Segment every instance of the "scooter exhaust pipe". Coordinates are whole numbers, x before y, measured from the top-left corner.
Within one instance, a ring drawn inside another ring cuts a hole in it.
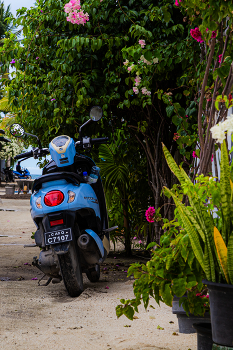
[[[89,249],[88,248],[90,241],[90,236],[87,234],[82,234],[78,239],[78,246],[83,250]]]

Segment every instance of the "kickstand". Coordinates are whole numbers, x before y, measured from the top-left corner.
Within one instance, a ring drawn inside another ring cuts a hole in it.
[[[44,275],[38,282],[38,286],[48,286],[51,281],[52,281],[52,277],[49,277],[49,278],[45,284],[40,284],[40,283],[46,275]]]

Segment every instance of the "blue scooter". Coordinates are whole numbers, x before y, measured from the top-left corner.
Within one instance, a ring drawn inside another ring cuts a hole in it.
[[[31,179],[31,175],[28,169],[27,168],[25,169],[21,169],[20,162],[18,162],[16,169],[16,170],[13,170],[13,175],[15,179]],[[19,169],[20,167],[20,171],[17,170],[17,166]],[[28,159],[28,157],[24,158],[26,159],[22,159],[24,160]]]
[[[49,149],[42,148],[38,137],[39,147],[31,151],[19,155],[14,158],[19,159],[26,157],[32,157],[37,158],[50,153],[52,160],[44,167],[42,176],[34,181],[30,203],[31,207],[31,215],[37,228],[35,235],[35,245],[41,248],[39,258],[33,257],[33,265],[40,269],[49,278],[45,286],[51,281],[56,284],[63,279],[66,290],[71,297],[75,297],[81,294],[83,290],[83,280],[82,275],[83,271],[91,282],[97,282],[100,277],[100,265],[106,258],[110,247],[109,232],[117,228],[117,226],[108,229],[108,218],[102,182],[96,166],[93,160],[76,152],[76,148],[90,149],[92,145],[106,143],[108,138],[91,139],[90,137],[82,137],[82,127],[93,121],[98,121],[102,116],[102,109],[95,105],[90,112],[90,119],[79,128],[79,140],[75,143],[73,139],[65,135],[56,137],[49,143]],[[25,135],[37,136],[26,133],[20,124],[13,124],[10,129],[12,135],[19,137]]]

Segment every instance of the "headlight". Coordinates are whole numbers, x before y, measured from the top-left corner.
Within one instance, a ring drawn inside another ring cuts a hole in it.
[[[42,209],[41,200],[41,196],[37,198],[35,203],[37,208],[40,209]]]
[[[72,203],[75,199],[76,194],[72,191],[70,189],[68,192],[69,200],[68,198],[68,203]]]

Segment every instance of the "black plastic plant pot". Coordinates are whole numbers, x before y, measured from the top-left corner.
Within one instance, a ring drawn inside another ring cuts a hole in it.
[[[210,314],[206,312],[204,316],[195,316],[191,314],[190,313],[188,317],[182,306],[183,305],[179,306],[179,303],[180,297],[174,296],[172,307],[172,313],[177,315],[178,320],[179,332],[180,333],[189,334],[194,333],[196,332],[192,325],[195,323],[206,323],[204,322],[210,323]]]
[[[203,317],[201,316],[195,316],[191,314],[190,313],[188,317],[186,314],[180,313],[176,313],[178,319],[179,333],[190,334],[190,333],[194,333],[196,332],[192,325],[195,323],[210,323],[210,317],[209,313],[206,313]]]
[[[210,282],[205,280],[202,282],[207,285],[209,292],[210,306],[210,310],[212,330],[212,338],[214,343],[225,346],[233,347],[233,285]]]
[[[194,323],[193,326],[197,333],[197,350],[212,350],[213,342],[212,338],[211,323]]]

